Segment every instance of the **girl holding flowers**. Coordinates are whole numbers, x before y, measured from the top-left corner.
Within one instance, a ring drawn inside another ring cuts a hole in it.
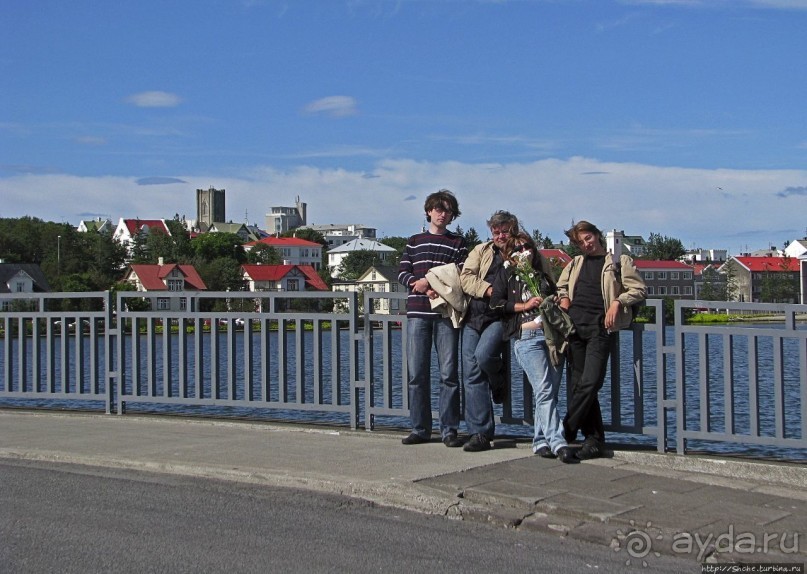
[[[562,365],[552,365],[543,329],[539,307],[546,297],[554,296],[556,287],[549,262],[539,252],[533,239],[522,230],[511,235],[503,251],[505,263],[494,281],[490,307],[503,309],[503,339],[513,341],[513,347],[517,360],[531,384],[534,397],[534,419],[535,429],[532,447],[534,453],[546,458],[556,457],[565,463],[578,462],[563,435],[563,427],[557,409],[557,399],[561,381]]]

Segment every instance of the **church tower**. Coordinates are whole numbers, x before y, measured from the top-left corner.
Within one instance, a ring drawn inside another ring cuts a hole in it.
[[[207,190],[197,189],[197,224],[201,232],[206,232],[214,222],[226,222],[225,211],[225,189],[219,190],[211,187]]]

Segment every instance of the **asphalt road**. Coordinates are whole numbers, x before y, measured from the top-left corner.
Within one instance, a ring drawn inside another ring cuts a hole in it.
[[[700,572],[700,565],[689,559],[650,557],[651,564],[627,563],[628,555],[603,547],[533,532],[519,532],[478,523],[470,523],[382,507],[344,497],[291,489],[264,487],[197,478],[61,464],[0,460],[0,570],[5,574],[17,573],[174,572],[378,572],[386,574],[401,572],[485,572],[612,573],[650,569],[666,573]]]

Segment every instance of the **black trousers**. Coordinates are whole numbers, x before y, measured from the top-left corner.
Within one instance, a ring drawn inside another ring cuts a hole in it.
[[[576,440],[578,431],[582,431],[583,435],[586,439],[604,442],[605,436],[601,410],[598,398],[598,394],[604,383],[611,345],[611,338],[619,334],[609,334],[601,323],[575,325],[576,333],[570,336],[568,348],[572,391],[563,425],[565,438],[569,442]]]

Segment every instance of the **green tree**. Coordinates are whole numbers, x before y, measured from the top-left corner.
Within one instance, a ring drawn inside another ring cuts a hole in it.
[[[131,263],[136,264],[146,264],[152,262],[148,248],[148,236],[141,232],[137,232],[132,237],[130,247]]]
[[[238,291],[243,289],[243,281],[240,269],[240,265],[232,256],[222,256],[208,261],[204,261],[196,265],[197,270],[205,283],[208,290],[213,291]],[[218,233],[208,235],[219,235]]]
[[[216,259],[223,258],[231,259],[237,262],[245,260],[241,237],[236,234],[230,233],[223,232],[219,233],[206,233],[198,236],[191,241],[191,245],[196,257],[195,261],[210,262]]]
[[[578,246],[573,242],[571,241],[567,244],[561,243],[561,247],[569,256],[573,258],[578,255],[582,255],[582,252]]]
[[[251,264],[275,265],[282,264],[282,258],[279,252],[273,247],[264,243],[256,243],[247,254],[247,262]]]
[[[386,237],[380,240],[380,243],[396,249],[396,254],[387,256],[387,265],[393,267],[398,267],[402,255],[409,238],[398,236],[389,236],[391,237]]]
[[[165,263],[177,263],[179,262],[175,255],[173,238],[169,235],[153,229],[145,238],[145,248],[143,254],[146,261],[137,261],[139,262],[156,264],[159,260],[162,257]]]
[[[75,287],[77,280],[87,290],[105,290],[121,276],[127,250],[109,236],[93,232],[79,233],[71,224],[46,222],[36,218],[24,217],[13,219],[0,219],[0,258],[12,263],[34,263],[40,266],[52,291],[69,290],[63,284],[68,276],[79,274],[81,278],[74,277],[70,280]]]
[[[536,228],[532,232],[532,237],[539,249],[550,249],[554,247],[552,240],[548,236],[544,236],[540,230]]]
[[[703,281],[699,295],[699,299],[706,301],[727,301],[726,290],[726,281],[717,270],[712,267],[705,267],[702,273],[702,277]]]
[[[725,301],[738,301],[740,296],[739,289],[739,284],[734,264],[730,262],[723,266],[725,279]]]
[[[130,311],[147,311],[150,307],[150,303],[148,299],[144,298],[128,298],[124,300],[126,308]],[[136,292],[137,288],[132,283],[124,282],[118,282],[113,285],[111,289],[112,293],[113,308],[117,308],[117,292]]]
[[[149,255],[152,263],[156,263],[159,257],[163,257],[165,262],[182,263],[188,262],[194,256],[194,251],[191,244],[190,235],[187,229],[187,222],[176,213],[174,218],[165,222],[170,234],[150,233],[148,240]]]
[[[479,244],[483,242],[482,241],[474,227],[470,227],[464,235],[466,241],[467,247],[469,251]]]
[[[338,268],[338,276],[343,279],[348,280],[356,280],[368,269],[373,266],[377,266],[381,264],[380,258],[376,252],[368,250],[358,250],[350,253],[343,258]]]
[[[645,246],[644,256],[641,258],[649,260],[666,260],[673,261],[678,259],[683,256],[686,252],[682,242],[678,239],[660,235],[661,234],[651,233],[648,241]]]
[[[784,256],[778,264],[778,269],[763,272],[763,276],[761,288],[760,298],[762,302],[771,302],[773,303],[782,302],[786,303],[798,300],[798,276],[790,272],[791,260],[790,256]]]

